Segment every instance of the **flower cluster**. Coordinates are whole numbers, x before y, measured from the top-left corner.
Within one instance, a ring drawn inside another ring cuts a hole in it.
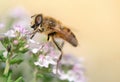
[[[3,46],[3,50],[0,50],[0,70],[3,70],[3,72],[0,72],[0,81],[7,82],[31,82],[29,81],[36,82],[40,81],[45,82],[86,82],[86,79],[84,74],[85,70],[83,65],[82,63],[83,59],[77,60],[79,59],[77,59],[71,55],[65,55],[65,53],[62,57],[62,59],[59,63],[59,64],[57,62],[61,54],[61,53],[56,47],[52,41],[37,41],[30,39],[30,35],[31,36],[28,30],[25,26],[29,24],[24,25],[20,23],[16,22],[16,20],[13,22],[12,18],[13,19],[17,19],[21,20],[19,22],[23,19],[19,18],[24,16],[24,14],[22,13],[17,13],[21,11],[14,10],[14,12],[10,13],[11,18],[12,17],[11,21],[12,19],[12,24],[9,25],[10,29],[5,32],[6,33],[1,33],[0,40],[0,41]],[[0,23],[0,28],[4,29],[7,25]],[[63,43],[63,40],[57,40],[58,43],[61,44]],[[23,76],[26,77],[34,77],[29,79],[23,78]],[[23,72],[25,71],[17,68],[27,69],[25,70],[28,72]],[[45,37],[42,37],[38,38],[42,40]],[[59,65],[58,69],[57,68],[57,64]],[[26,66],[27,64],[28,68]],[[33,73],[30,72],[33,71]],[[15,67],[17,66],[18,68]],[[17,70],[19,71],[14,71]],[[19,73],[20,70],[20,75]],[[30,73],[32,74],[29,74]],[[19,75],[16,75],[17,74]],[[16,77],[13,77],[14,76]]]
[[[31,52],[36,55],[38,54],[38,58],[36,62],[33,64],[40,66],[40,67],[44,67],[48,68],[50,64],[51,65],[56,65],[57,63],[57,61],[61,53],[58,49],[57,50],[52,42],[37,42],[33,40],[29,39],[28,43],[30,44],[29,47]]]
[[[7,39],[10,40],[8,41],[9,43],[8,44],[13,43],[13,44],[18,46],[20,43],[19,43],[19,40],[22,40],[23,41],[23,43],[26,43],[27,40],[26,38],[28,38],[26,37],[27,31],[26,29],[20,26],[15,26],[13,27],[14,28],[9,30],[6,33],[3,33],[3,36],[5,36],[5,39]],[[4,39],[0,41],[4,41]],[[7,41],[6,42],[7,42]],[[9,41],[10,41],[10,42]],[[4,42],[3,43],[4,43]]]
[[[33,48],[31,48],[32,53],[34,54],[38,54],[37,62],[36,60],[34,63],[35,65],[40,67],[43,68],[48,68],[52,70],[50,71],[54,74],[56,74],[56,71],[58,71],[59,79],[64,80],[68,80],[70,82],[86,82],[86,79],[84,74],[85,70],[83,65],[82,64],[83,60],[82,58],[78,60],[79,59],[77,59],[71,55],[63,55],[62,60],[60,62],[60,68],[58,69],[56,69],[57,61],[61,53],[58,49],[56,49],[54,45],[53,46],[52,42],[48,42],[42,43],[36,42],[32,40],[29,41],[35,45],[35,44],[37,45]],[[37,47],[38,46],[40,47]]]
[[[64,56],[63,57],[63,58],[61,62],[61,64],[63,67],[63,69],[67,68],[67,71],[63,70],[60,74],[60,78],[64,80],[65,79],[67,79],[71,82],[86,82],[86,79],[84,75],[85,70],[83,64],[82,66],[83,59],[79,59],[79,62],[78,60],[78,59],[77,59],[71,55],[66,55]]]

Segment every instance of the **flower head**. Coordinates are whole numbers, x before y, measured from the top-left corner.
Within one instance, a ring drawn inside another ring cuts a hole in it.
[[[52,42],[49,42],[41,44],[42,46],[43,47],[35,48],[33,49],[33,53],[37,53],[38,51],[42,51],[37,61],[38,62],[33,63],[36,65],[41,66],[39,67],[44,67],[48,68],[50,66],[48,65],[56,66],[57,65],[57,61],[60,55],[60,54],[54,47],[51,43]]]
[[[66,73],[61,73],[59,78],[62,80],[68,80],[70,82],[86,82],[86,79],[83,73],[77,74],[79,73],[77,73],[72,70],[70,70]]]
[[[20,25],[14,25],[13,28],[14,30],[21,33],[22,34],[28,33],[27,32],[27,30],[25,28]]]
[[[16,45],[20,42],[18,40],[14,40],[13,43],[15,45]]]
[[[10,30],[5,33],[4,34],[5,36],[10,37],[16,37],[17,36],[15,31],[14,30]]]
[[[41,67],[45,67],[48,68],[49,66],[49,64],[56,65],[56,63],[57,62],[53,61],[52,57],[48,56],[40,55],[38,61],[33,64],[38,65]]]
[[[61,61],[61,66],[65,66],[61,69],[61,72],[59,72],[59,78],[62,80],[68,80],[70,82],[86,82],[86,79],[84,74],[85,70],[83,64],[82,66],[82,61],[77,59],[74,57],[70,55],[64,55]],[[63,70],[66,69],[67,68],[67,70]],[[71,61],[73,62],[70,62]]]

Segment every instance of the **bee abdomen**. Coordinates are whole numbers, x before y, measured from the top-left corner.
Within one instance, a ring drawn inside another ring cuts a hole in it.
[[[72,46],[77,47],[78,43],[78,42],[73,32],[71,32],[71,30],[65,27],[63,28],[61,29],[63,30],[56,32],[56,35],[55,36],[63,39],[71,44]]]

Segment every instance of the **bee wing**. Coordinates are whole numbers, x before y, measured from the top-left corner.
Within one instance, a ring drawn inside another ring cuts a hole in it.
[[[55,28],[53,29],[57,32],[56,33],[55,37],[61,38],[65,40],[71,44],[76,47],[78,44],[78,42],[73,32],[71,32],[71,30],[65,27],[60,29],[56,28],[55,30]]]

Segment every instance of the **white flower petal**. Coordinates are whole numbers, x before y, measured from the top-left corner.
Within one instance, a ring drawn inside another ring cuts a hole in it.
[[[33,51],[32,52],[35,54],[40,50],[36,48],[35,48],[31,50]]]
[[[60,77],[58,77],[62,80],[68,80],[70,82],[86,82],[86,81],[85,77],[83,73],[78,73],[73,70],[70,70],[66,73],[63,72],[59,73]],[[79,70],[79,71],[83,72],[80,70]]]
[[[39,65],[39,62],[34,62],[35,65]]]
[[[58,74],[61,75],[61,71],[60,70],[55,67],[57,66],[53,66],[52,71],[54,74]]]
[[[16,37],[16,34],[14,30],[10,30],[5,33],[4,34],[5,36],[10,37]]]
[[[53,60],[52,57],[48,56],[40,55],[40,56],[37,62],[35,62],[35,65],[38,65],[42,67],[44,67],[48,68],[49,66],[49,64],[56,65],[57,64],[56,61]],[[39,63],[40,64],[38,64],[38,63]]]
[[[3,51],[3,55],[6,59],[7,57],[8,52],[6,50],[4,53]]]
[[[56,65],[57,64],[56,61],[54,61],[52,57],[48,56],[46,56],[46,60],[50,63],[48,64]]]

